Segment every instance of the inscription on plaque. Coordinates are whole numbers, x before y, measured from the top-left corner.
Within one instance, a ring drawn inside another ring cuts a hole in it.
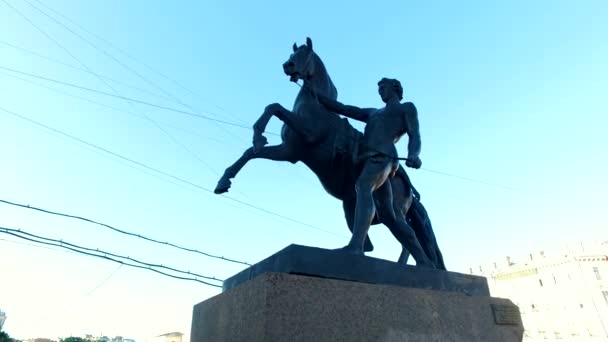
[[[509,305],[491,304],[491,306],[494,318],[496,324],[501,325],[518,325],[522,324],[521,319],[520,313],[518,307],[513,305]]]

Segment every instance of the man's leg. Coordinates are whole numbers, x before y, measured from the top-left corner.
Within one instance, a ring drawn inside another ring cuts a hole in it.
[[[356,254],[363,254],[364,242],[375,213],[375,207],[372,192],[385,181],[391,169],[384,163],[379,163],[370,159],[366,162],[356,183],[356,199],[355,214],[353,230],[353,234],[349,243],[343,250]]]
[[[354,228],[354,218],[355,214],[356,198],[351,198],[343,200],[343,206],[345,217],[349,230],[352,235]],[[374,250],[374,247],[368,235],[365,240],[364,245],[364,252],[370,252]]]

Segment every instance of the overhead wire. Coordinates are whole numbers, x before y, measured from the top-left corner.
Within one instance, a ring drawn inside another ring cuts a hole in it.
[[[213,121],[236,127],[252,130],[252,127],[228,121],[218,119],[204,115],[181,110],[156,104],[141,100],[136,99],[129,97],[113,94],[79,85],[54,79],[49,77],[42,76],[26,72],[3,66],[0,66],[0,69],[34,78],[82,90],[103,95],[105,96],[117,98],[152,107],[195,117],[206,120]],[[271,135],[279,135],[278,133],[270,132],[264,132]]]
[[[80,39],[118,64],[122,67],[135,75],[149,85],[150,85],[160,91],[175,102],[187,108],[191,111],[196,111],[193,107],[185,103],[178,98],[150,80],[114,56],[98,46],[94,43],[80,34],[76,32],[63,23],[37,7],[27,0],[22,0],[24,1],[44,15]],[[196,154],[174,138],[171,139],[191,154],[196,157],[197,160],[205,165],[209,169],[219,176],[212,166],[205,162]],[[211,121],[216,127],[238,140],[242,138],[236,135],[232,132],[221,126],[215,121]],[[43,5],[48,9],[50,8],[39,1],[37,2]],[[218,114],[210,113],[217,116]],[[57,14],[59,12],[52,11]]]
[[[90,295],[101,287],[111,278],[122,268],[123,264],[120,264],[117,268],[104,279],[97,285],[91,290],[85,295],[88,296]]]
[[[92,74],[96,76],[100,82],[107,86],[115,95],[120,96],[119,92],[105,80],[91,70],[88,66],[65,47],[25,15],[13,6],[9,4],[6,0],[2,0],[18,14],[29,23],[81,65],[84,68]],[[174,143],[183,149],[213,173],[219,176],[217,172],[212,166],[201,158],[193,151],[167,131],[160,125],[146,114],[142,112],[143,117],[167,136]],[[52,20],[83,40],[90,44],[90,42],[55,19],[43,11],[26,0],[22,0],[47,17]],[[133,106],[133,102],[127,101],[129,106]]]
[[[209,101],[208,99],[204,99],[201,95],[174,79],[154,68],[116,45],[92,31],[87,29],[82,25],[78,23],[74,20],[54,9],[40,0],[34,0],[39,4],[84,32],[89,34],[132,60],[165,79],[173,83],[180,88],[188,92],[198,98],[219,109],[224,112],[230,117],[239,121],[244,124],[248,124],[244,120],[233,114],[228,113],[225,109],[218,105]]]
[[[10,232],[22,234],[29,236],[29,237],[43,240],[53,242],[58,242],[62,245],[64,245],[86,251],[91,252],[100,253],[107,256],[128,260],[146,266],[155,268],[159,268],[178,273],[184,274],[191,275],[201,278],[216,281],[224,281],[215,277],[207,276],[188,271],[181,270],[168,266],[160,264],[155,264],[141,261],[137,259],[128,256],[124,256],[102,250],[98,248],[93,248],[85,247],[72,243],[62,240],[49,238],[26,232],[20,229],[13,229],[4,227],[0,227],[5,232]]]
[[[157,265],[146,263],[137,264],[135,260],[131,258],[108,253],[98,250],[83,247],[60,240],[43,237],[34,234],[28,233],[20,229],[13,229],[0,226],[0,233],[9,235],[32,242],[44,245],[58,247],[81,254],[100,258],[118,263],[127,266],[151,271],[176,279],[194,281],[210,286],[217,287],[223,287],[220,285],[212,283],[197,278],[200,276],[188,271],[179,271],[182,273],[191,275],[195,278],[179,276],[162,271],[155,268],[163,265]],[[136,263],[132,263],[125,261],[116,259],[110,256],[112,256],[132,261]],[[163,268],[171,270],[168,266]],[[218,282],[223,280],[216,279]]]
[[[34,85],[62,95],[68,97],[74,98],[83,101],[118,112],[133,116],[141,119],[145,119],[143,115],[137,113],[100,102],[81,96],[60,90],[25,78],[5,72],[0,71],[0,74],[9,77],[20,80],[20,81]],[[159,123],[164,126],[204,139],[214,141],[221,144],[225,144],[227,142],[208,136],[206,136],[198,132],[174,125],[165,121],[155,120]]]
[[[120,229],[110,225],[80,216],[62,213],[34,206],[14,202],[2,199],[0,199],[0,203],[37,211],[52,215],[64,217],[83,221],[104,227],[116,232],[162,245],[173,247],[181,250],[198,254],[208,257],[218,259],[229,262],[251,266],[250,263],[234,259],[216,255],[195,249],[182,246],[166,241],[162,241],[131,232]]]
[[[11,48],[15,50],[23,52],[29,54],[56,64],[64,66],[68,68],[99,77],[117,84],[158,98],[162,98],[168,101],[175,102],[174,100],[164,95],[157,93],[151,91],[140,87],[135,86],[126,82],[104,75],[75,66],[53,58],[49,57],[37,52],[30,50],[2,40],[0,40],[0,44]]]
[[[185,103],[159,86],[154,83],[137,71],[119,60],[114,56],[98,46],[94,43],[55,18],[50,15],[27,0],[22,0],[32,7],[80,39],[118,64],[122,67],[135,75],[149,85],[155,88],[179,104],[187,108],[191,111],[196,111],[191,106]],[[236,135],[214,121],[211,121],[214,125],[229,135],[233,136],[236,139],[241,139],[241,137]],[[184,146],[181,146],[199,159],[199,162],[204,163],[198,156]],[[213,169],[209,164],[205,164],[207,168]],[[180,145],[177,141],[173,141]],[[48,8],[50,7],[46,6],[44,7]],[[42,4],[39,0],[38,2]]]
[[[502,185],[488,182],[467,177],[465,177],[449,173],[443,172],[421,167],[420,169],[429,172],[441,175],[458,179],[470,182],[484,185],[512,191],[517,192],[523,193],[539,197],[551,199],[555,199],[555,197],[550,195],[534,192],[523,189],[516,188]]]

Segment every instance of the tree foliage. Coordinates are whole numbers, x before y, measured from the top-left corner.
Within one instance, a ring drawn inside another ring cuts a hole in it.
[[[0,342],[16,342],[18,341],[14,339],[9,336],[8,333],[0,331]]]
[[[89,340],[81,338],[82,337],[69,337],[59,340],[62,342],[89,342]]]

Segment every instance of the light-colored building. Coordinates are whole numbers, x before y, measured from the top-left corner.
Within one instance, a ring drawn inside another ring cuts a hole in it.
[[[182,342],[182,338],[183,334],[179,332],[170,332],[172,333],[168,333],[157,336],[151,340],[153,340],[153,342]]]
[[[523,340],[527,342],[544,341],[608,341],[608,241],[601,243],[569,246],[553,253],[537,252],[517,260],[507,257],[504,262],[471,269],[471,273],[487,277],[492,296],[511,299],[520,309],[525,330]]]

